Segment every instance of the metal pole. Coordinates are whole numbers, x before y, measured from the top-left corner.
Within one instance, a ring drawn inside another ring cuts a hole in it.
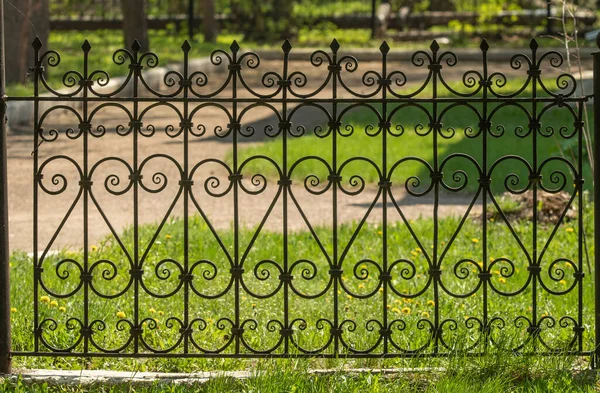
[[[376,35],[376,0],[372,0],[371,19],[371,39],[374,39]]]
[[[595,244],[594,257],[595,301],[595,348],[592,366],[597,369],[600,358],[600,161],[600,122],[600,51],[593,52],[593,83],[594,109],[594,246]],[[596,44],[600,49],[600,33],[596,38]]]
[[[547,34],[549,35],[553,35],[553,31],[552,24],[553,24],[551,12],[551,1],[553,0],[547,0]]]
[[[9,262],[8,208],[7,177],[7,131],[6,106],[4,35],[4,2],[0,0],[0,119],[0,299],[0,374],[7,374],[11,372],[11,360],[10,356],[11,346],[10,303]]]
[[[194,0],[189,0],[188,5],[188,34],[190,41],[193,40],[194,34]]]

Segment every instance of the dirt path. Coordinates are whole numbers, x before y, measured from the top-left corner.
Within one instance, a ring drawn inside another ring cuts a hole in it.
[[[133,160],[133,135],[121,136],[114,131],[120,123],[126,127],[130,119],[118,107],[107,107],[97,112],[92,122],[93,129],[100,124],[106,127],[107,133],[99,138],[89,137],[88,154],[89,167],[94,170],[92,191],[88,200],[88,229],[90,245],[111,232],[102,213],[117,233],[134,223],[134,189],[128,189],[129,171],[125,165],[113,159],[96,166],[107,154],[131,164]],[[46,248],[79,247],[83,245],[84,205],[81,198],[72,206],[80,190],[78,170],[68,159],[59,158],[49,162],[43,171],[42,184],[50,190],[58,190],[66,183],[65,191],[55,196],[39,192],[38,227],[39,236],[38,251]],[[33,251],[33,144],[30,129],[9,134],[8,150],[10,229],[11,250]],[[142,185],[150,190],[163,190],[155,193],[139,190],[139,223],[159,222],[172,206],[170,217],[181,217],[183,213],[183,195],[179,195],[179,169],[173,161],[157,156],[146,163],[142,172]],[[234,217],[233,191],[218,199],[206,192],[205,188],[214,193],[224,191],[229,183],[226,170],[219,163],[207,162],[199,167],[194,177],[193,197],[215,228],[230,228]],[[164,130],[169,124],[178,130],[179,120],[172,108],[160,106],[149,111],[144,118],[144,127],[153,123],[157,133],[151,138],[138,137],[138,158],[140,163],[149,156],[159,154],[171,157],[181,165],[184,151],[183,136],[168,137]],[[197,113],[195,123],[203,123],[207,130],[204,136],[191,138],[189,142],[189,157],[190,167],[206,159],[222,160],[230,153],[233,144],[231,138],[217,138],[213,132],[217,125],[227,129],[228,119],[220,108],[207,107]],[[279,189],[275,179],[267,179],[264,191],[255,197],[241,191],[239,199],[240,223],[254,227],[261,222],[269,206],[273,202],[272,211],[265,225],[267,229],[280,230],[283,225],[283,208],[281,196],[273,203]],[[50,157],[61,155],[70,157],[83,167],[83,138],[71,139],[66,137],[65,130],[72,126],[77,131],[77,121],[65,110],[49,115],[44,126],[47,131],[54,126],[59,130],[59,136],[54,142],[45,142],[38,148],[40,165]],[[340,193],[338,200],[339,222],[361,220],[374,203],[367,221],[380,222],[384,210],[377,186],[367,185],[364,191],[352,197]],[[318,196],[309,194],[300,182],[293,182],[292,192],[311,225],[331,225],[333,197],[330,191]],[[268,124],[278,127],[273,112],[263,107],[258,107],[245,114],[242,129],[252,125],[256,131],[251,138],[241,138],[239,148],[262,142],[265,128]],[[433,210],[430,198],[411,198],[398,186],[392,190],[407,219],[430,216]],[[473,197],[469,194],[443,196],[439,211],[440,216],[463,213]],[[293,230],[305,230],[306,224],[292,198],[288,202],[288,226]],[[308,130],[326,122],[320,110],[305,108],[300,117]],[[306,89],[314,88],[322,79],[323,70],[292,63],[291,70],[302,69],[311,81]],[[362,73],[369,69],[380,69],[379,63],[361,63],[359,70],[346,80],[349,86],[361,86]],[[467,69],[478,69],[479,65],[467,63],[447,70],[448,79],[459,79]],[[424,80],[428,69],[415,68],[408,76],[413,80]],[[261,92],[259,73],[248,74],[248,84]],[[279,62],[262,62],[260,70],[264,72],[281,66]],[[387,204],[389,220],[399,220],[400,216],[392,205]],[[51,240],[71,206],[72,212],[53,242]],[[525,73],[503,65],[508,77]],[[198,214],[197,206],[190,200],[189,207],[191,214]],[[242,182],[247,187],[253,190],[250,175]],[[332,91],[324,89],[319,96],[328,98]],[[214,82],[206,86],[207,91],[219,84]],[[476,203],[474,213],[481,212],[481,207]],[[370,88],[364,87],[355,90],[365,93]],[[221,182],[213,189],[215,178]],[[109,193],[125,191],[121,196]],[[65,182],[55,174],[63,174]],[[222,81],[223,76],[215,76],[216,80]],[[232,105],[223,105],[230,111]],[[181,105],[173,106],[183,111]]]

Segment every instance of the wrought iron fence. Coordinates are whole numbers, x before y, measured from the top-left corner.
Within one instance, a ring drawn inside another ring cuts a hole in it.
[[[333,357],[387,357],[444,356],[458,352],[478,356],[510,334],[508,349],[516,353],[593,355],[595,338],[589,327],[597,326],[585,294],[593,282],[585,275],[584,228],[584,107],[590,96],[579,95],[575,76],[550,71],[563,65],[562,55],[555,51],[541,53],[534,39],[528,52],[512,56],[508,77],[488,61],[488,43],[480,43],[481,62],[461,74],[458,86],[445,74],[461,63],[456,55],[433,42],[428,50],[416,51],[408,63],[389,62],[389,46],[383,42],[377,68],[360,72],[358,59],[342,52],[334,39],[328,51],[316,50],[302,66],[288,60],[293,45],[283,43],[282,59],[265,72],[257,54],[241,51],[235,41],[228,51],[217,50],[209,58],[217,73],[190,69],[190,44],[182,44],[183,66],[166,74],[160,88],[152,87],[146,72],[159,64],[156,53],[140,53],[138,44],[116,52],[113,60],[127,69],[127,76],[112,86],[108,74],[89,63],[91,45],[83,43],[83,68],[65,72],[61,90],[50,85],[44,68],[60,66],[60,55],[35,41],[34,97],[7,97],[34,103],[34,124],[32,136],[34,220],[32,349],[11,352],[11,356],[30,356]],[[523,233],[501,203],[498,191],[531,195],[528,233]],[[51,253],[61,233],[77,213],[81,216],[82,253]],[[92,243],[88,226],[92,212],[100,215],[110,234],[103,247],[115,252],[108,257]],[[393,145],[407,143],[412,138],[431,146],[431,156],[390,156]],[[539,223],[542,195],[567,195],[561,210],[550,221]],[[440,209],[450,195],[465,195],[467,202],[459,218],[449,223],[440,216]],[[130,201],[131,228],[120,234],[106,208]],[[47,240],[39,239],[42,212],[64,206],[66,211]],[[244,142],[258,137],[270,139],[281,153],[275,157],[245,151]],[[375,144],[378,158],[361,155],[343,156],[341,145],[360,136],[360,144]],[[423,198],[431,201],[432,217],[423,228],[410,218],[410,209]],[[232,227],[218,227],[206,204],[224,199],[223,212],[231,208]],[[180,142],[178,154],[144,150],[144,142],[156,138]],[[130,157],[113,156],[109,150],[92,153],[104,138],[130,147]],[[166,211],[144,209],[141,201],[170,190]],[[197,141],[220,141],[232,149],[229,158],[215,157]],[[341,219],[353,199],[364,195],[367,201],[355,222]],[[574,141],[574,156],[565,156],[546,147],[554,139]],[[311,216],[311,206],[322,199],[330,208],[321,226]],[[53,299],[70,302],[70,315],[51,314],[46,306]],[[494,226],[503,229],[506,243],[515,246],[515,254],[503,257],[499,238]],[[260,129],[247,119],[256,109],[268,114],[267,124]],[[264,203],[254,226],[245,227],[242,215]],[[267,241],[279,244],[277,256],[261,255],[260,247]],[[569,247],[552,245],[568,221]],[[304,138],[312,138],[300,156],[293,156],[289,148]],[[62,130],[47,124],[55,113],[68,118]],[[166,124],[149,115],[156,110],[169,111],[170,121]],[[173,235],[162,230],[181,228],[177,245],[165,244]],[[153,213],[156,226],[141,225],[141,214]],[[360,129],[351,113],[372,117]],[[321,169],[305,174],[298,168],[310,162]],[[511,309],[517,297],[525,297],[526,309]],[[555,315],[543,314],[547,302],[556,302]],[[293,217],[305,231],[302,240],[290,222]],[[569,122],[551,123],[557,113],[565,114]],[[65,149],[44,151],[62,139]],[[314,146],[325,146],[326,154],[312,154]],[[267,229],[270,218],[280,215],[274,229]],[[365,241],[360,240],[366,230],[377,234]],[[476,154],[460,150],[464,140]],[[307,67],[321,71],[313,81]],[[103,206],[99,194],[115,199]],[[572,309],[559,308],[570,297]],[[101,121],[100,113],[113,111]],[[54,202],[39,202],[49,195]],[[179,208],[180,219],[171,218]],[[376,224],[368,222],[377,213]]]

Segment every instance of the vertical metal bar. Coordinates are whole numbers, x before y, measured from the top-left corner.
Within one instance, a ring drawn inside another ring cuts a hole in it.
[[[239,174],[238,151],[238,134],[239,130],[238,121],[237,94],[238,72],[236,69],[238,62],[238,57],[239,45],[235,40],[231,45],[232,57],[232,64],[230,64],[230,70],[232,81],[232,127],[233,159],[233,172],[234,176],[232,180],[234,183],[233,193],[234,213],[234,270],[232,272],[235,282],[235,306],[234,310],[235,345],[235,354],[240,354],[240,350],[241,338],[239,333],[241,333],[240,326],[240,301],[241,279],[241,274],[239,242],[239,182],[238,178]]]
[[[337,176],[337,135],[341,124],[337,117],[337,84],[339,76],[339,72],[337,69],[337,52],[339,48],[339,44],[335,38],[330,45],[332,52],[332,65],[333,69],[329,71],[333,73],[332,82],[332,118],[335,124],[332,128],[332,164],[330,180],[334,180],[332,194],[332,218],[333,222],[332,235],[332,257],[333,270],[341,270],[338,259],[338,208],[337,204],[338,190],[339,183],[335,179]],[[333,329],[335,329],[334,342],[334,354],[339,355],[339,296],[338,292],[342,275],[332,274],[333,284],[333,293],[334,297],[333,304],[334,319],[333,324]]]
[[[480,128],[482,133],[482,163],[483,179],[480,179],[480,185],[482,188],[482,208],[483,212],[482,217],[482,235],[483,245],[482,268],[483,272],[487,273],[488,267],[488,254],[487,219],[488,193],[490,188],[487,147],[488,140],[487,140],[490,124],[488,117],[488,73],[487,54],[489,47],[487,41],[483,40],[480,46],[482,53],[483,71],[482,78],[484,83],[482,83],[482,95],[483,101],[482,106],[482,124]],[[484,335],[484,352],[487,352],[490,328],[488,317],[488,280],[483,277],[483,313]]]
[[[89,75],[89,52],[92,48],[86,39],[82,47],[84,55],[83,76],[84,87],[82,92],[83,100],[83,108],[82,113],[83,123],[86,125],[83,130],[83,182],[80,182],[80,186],[83,187],[83,235],[84,245],[83,249],[84,255],[84,262],[83,271],[85,276],[89,276],[89,205],[89,194],[91,186],[91,182],[89,176],[89,160],[88,156],[89,150],[88,142],[90,129],[87,125],[89,125],[88,102],[88,88],[87,83]],[[83,324],[85,329],[89,331],[89,291],[90,281],[85,279],[83,288],[84,304],[84,319]],[[83,341],[84,347],[84,353],[88,353],[89,349],[90,336],[86,334]]]
[[[186,39],[182,47],[184,54],[183,74],[184,88],[183,92],[184,102],[184,111],[183,115],[184,119],[183,133],[184,143],[184,172],[183,177],[186,182],[184,189],[184,251],[184,273],[186,278],[184,282],[184,325],[187,333],[189,326],[189,293],[190,291],[189,270],[189,196],[191,181],[189,178],[189,135],[192,126],[191,119],[189,119],[189,101],[188,103],[189,90],[188,75],[189,71],[188,67],[190,46]],[[189,353],[189,334],[184,334],[184,353]]]
[[[3,2],[0,0],[0,292],[4,298],[0,303],[0,374],[7,374],[11,372],[11,358],[10,354],[11,348],[10,303],[10,277],[8,219],[8,195],[7,191],[8,187],[7,170],[7,130],[6,108],[5,69],[4,42],[4,15]]]
[[[391,124],[387,118],[387,84],[388,80],[387,71],[387,56],[389,49],[388,44],[384,41],[380,47],[382,55],[382,72],[381,76],[382,80],[382,112],[381,116],[382,122],[381,128],[382,136],[382,177],[379,184],[382,191],[382,219],[383,223],[382,232],[382,273],[381,284],[383,287],[383,291],[382,295],[383,299],[382,305],[383,319],[383,328],[386,333],[383,338],[383,353],[388,354],[389,337],[388,334],[389,330],[388,323],[388,287],[389,281],[387,280],[388,274],[388,255],[387,244],[388,228],[387,209],[388,197],[387,193],[389,189],[388,182],[387,153],[387,136]]]
[[[33,194],[33,316],[34,338],[34,351],[39,351],[39,318],[38,314],[39,300],[38,296],[39,286],[39,275],[41,272],[38,257],[38,197],[39,183],[38,179],[39,161],[38,149],[40,136],[39,131],[39,85],[41,66],[39,58],[42,42],[37,36],[32,46],[35,51],[34,57],[35,61],[34,80],[33,84],[34,90],[34,126],[33,151],[33,170],[32,179],[34,179]]]
[[[551,12],[551,0],[547,0],[546,9],[547,7],[547,33],[548,35],[552,35],[553,33],[553,24]]]
[[[594,261],[595,307],[595,355],[593,361],[593,367],[597,369],[600,358],[600,207],[600,134],[600,51],[593,52],[593,67],[594,123],[594,219]],[[596,39],[596,44],[600,49],[600,33]]]
[[[532,123],[529,127],[532,135],[532,173],[530,173],[530,182],[532,182],[533,204],[532,208],[533,212],[532,223],[532,265],[536,267],[530,272],[533,274],[532,281],[532,327],[531,325],[529,331],[532,336],[533,352],[537,349],[536,338],[538,331],[538,319],[537,300],[538,292],[537,288],[540,269],[538,258],[537,246],[538,240],[538,233],[537,229],[538,223],[537,217],[538,207],[538,165],[537,160],[538,156],[537,151],[537,136],[539,128],[537,109],[537,78],[534,74],[532,77],[532,113],[531,115]],[[537,63],[537,51],[538,45],[534,38],[530,44],[532,55],[531,59],[533,68]]]
[[[142,268],[140,260],[139,217],[139,178],[140,174],[139,164],[138,149],[140,126],[136,126],[133,131],[133,154],[133,170],[136,175],[136,180],[133,185],[133,233],[134,253],[133,266],[131,272],[134,282],[134,326],[138,329],[139,315],[139,302],[140,282],[141,278],[139,274]],[[141,45],[136,39],[132,44],[134,69],[133,86],[133,117],[135,124],[139,125],[139,104],[137,100],[138,95],[140,74],[142,68],[139,59],[139,53]],[[139,338],[136,334],[134,338],[134,352],[137,353],[139,349]]]
[[[431,45],[432,55],[432,96],[433,100],[432,107],[432,120],[434,124],[432,124],[433,154],[433,172],[431,175],[434,186],[433,226],[433,251],[432,264],[434,270],[430,273],[433,275],[434,307],[434,354],[438,353],[439,344],[441,332],[440,318],[439,291],[440,267],[438,264],[438,242],[439,224],[438,220],[439,206],[439,183],[441,180],[441,173],[439,172],[438,151],[438,133],[441,129],[441,123],[438,118],[438,105],[437,100],[438,74],[441,67],[439,64],[438,55],[439,47],[438,42],[434,40]]]
[[[286,182],[280,185],[283,189],[283,256],[283,271],[289,278],[290,273],[289,271],[288,230],[288,189],[289,185],[288,150],[288,144],[287,135],[290,130],[291,124],[289,123],[287,109],[288,79],[289,53],[291,49],[290,41],[286,40],[282,47],[284,53],[282,78],[283,82],[282,91],[282,121],[289,126],[282,128],[282,151],[283,149],[282,168],[283,178]],[[289,324],[289,287],[290,281],[286,279],[284,282],[283,295],[284,299],[284,322],[283,326],[286,331],[291,331]],[[284,353],[289,355],[289,349],[290,337],[287,333],[284,337]]]
[[[578,174],[575,183],[575,189],[578,199],[578,209],[577,213],[578,221],[578,260],[577,265],[579,273],[583,273],[583,259],[585,246],[584,241],[585,231],[583,218],[584,212],[583,185],[583,162],[584,158],[583,153],[583,136],[584,130],[583,115],[583,111],[585,103],[580,102],[578,106],[578,126],[576,129],[578,140],[578,147],[577,158],[578,156],[577,170]],[[577,321],[578,343],[578,351],[581,352],[583,351],[583,321],[583,309],[584,305],[583,300],[584,290],[583,283],[583,276],[580,274],[576,278],[578,281],[578,317]]]

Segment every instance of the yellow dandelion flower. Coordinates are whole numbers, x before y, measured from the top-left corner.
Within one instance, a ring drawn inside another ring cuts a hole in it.
[[[562,279],[564,280],[560,280],[559,283],[564,286],[568,285],[567,284],[566,280]]]
[[[149,311],[151,313],[156,313],[156,310],[154,308],[150,308]]]
[[[567,233],[568,232],[570,233],[574,232],[574,228],[570,227],[569,227],[565,229]]]
[[[123,319],[127,317],[126,316],[125,312],[121,311],[120,311],[116,313],[116,315],[119,319]]]
[[[479,243],[479,239],[475,238],[473,238],[470,240],[474,243]]]
[[[413,299],[411,298],[406,298],[404,301],[407,303],[412,303],[413,301]]]
[[[395,307],[391,309],[391,311],[399,314],[401,311],[399,308]]]
[[[62,312],[66,312],[66,307],[62,306],[60,308],[59,306],[59,311]]]
[[[352,299],[354,298],[349,294],[345,295],[347,296],[347,298],[351,300]]]
[[[13,307],[13,308],[10,309],[10,312],[13,313],[17,313],[17,309]]]
[[[419,255],[417,252],[413,251],[411,251],[411,255],[415,256]]]
[[[382,231],[378,231],[377,234],[381,236],[382,234],[383,236],[383,232]]]
[[[257,305],[255,304],[257,303],[253,303],[251,304],[252,308],[256,308]]]
[[[358,285],[359,290],[360,289],[364,289],[365,287],[365,285],[361,283],[361,284]]]
[[[404,309],[403,307],[401,311],[403,314],[407,314],[407,315],[411,313],[411,309],[408,307],[404,307]]]
[[[50,303],[50,298],[47,296],[41,296],[40,299],[41,302],[44,303]]]
[[[402,300],[400,299],[395,299],[394,302],[397,303],[402,303]]]
[[[435,306],[435,302],[432,300],[428,300],[427,302],[427,306]]]
[[[430,315],[427,311],[423,311],[421,314],[421,317],[425,318],[429,318],[430,316]]]
[[[465,320],[471,318],[467,315],[464,316]]]
[[[549,316],[549,314],[545,312],[546,313],[541,314],[541,317],[545,317]]]
[[[384,291],[383,287],[380,287],[379,290],[379,292],[383,292]]]
[[[490,222],[494,222],[495,220],[492,216],[489,220]]]
[[[166,234],[165,237],[166,240],[170,240],[172,237],[170,234]]]
[[[532,306],[529,306],[527,310],[530,312],[532,311]]]
[[[504,277],[500,277],[499,280],[499,282],[503,284],[506,283],[506,279]]]
[[[417,249],[416,247],[414,251],[418,252],[422,252],[422,249],[419,247],[417,247]]]
[[[158,311],[158,315],[163,316],[164,314],[164,312],[162,311]]]
[[[362,264],[360,267],[361,270],[366,269],[367,269],[367,265],[366,264]]]
[[[483,267],[483,263],[484,262],[480,261],[476,263],[481,267],[482,269]]]
[[[98,247],[94,245],[91,246],[91,251],[94,252],[96,252],[98,249]]]
[[[495,258],[494,257],[490,257],[489,260],[490,262],[494,262]]]
[[[50,306],[54,307],[58,306],[58,302],[56,300],[52,300],[50,303]]]
[[[391,308],[391,305],[387,304],[389,305],[386,305],[386,308],[389,309]]]
[[[500,271],[496,269],[492,271],[493,274],[500,275]]]

